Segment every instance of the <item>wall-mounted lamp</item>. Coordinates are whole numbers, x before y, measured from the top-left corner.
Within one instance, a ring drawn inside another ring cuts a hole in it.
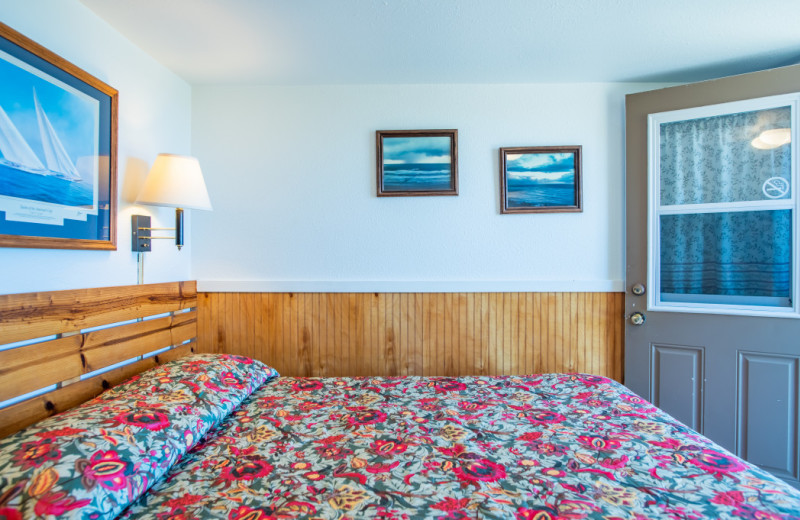
[[[172,207],[176,207],[176,228],[154,228],[150,225],[151,217],[141,215],[132,215],[132,251],[137,252],[151,251],[151,239],[174,239],[179,250],[184,244],[184,232],[183,209],[192,209],[211,210],[212,208],[198,160],[193,157],[170,154],[159,154],[154,163],[136,200],[138,204]],[[151,232],[156,230],[175,231],[175,237],[152,236]]]

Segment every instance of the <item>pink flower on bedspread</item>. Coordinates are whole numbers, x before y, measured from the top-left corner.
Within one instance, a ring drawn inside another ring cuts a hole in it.
[[[566,420],[565,415],[548,410],[534,409],[526,413],[526,415],[529,421],[535,424],[554,424],[562,422]]]
[[[136,410],[121,414],[114,418],[121,423],[144,428],[151,431],[158,431],[163,429],[170,425],[169,417],[164,413],[157,410],[148,410],[140,411]]]
[[[223,468],[218,480],[230,482],[236,480],[243,480],[247,481],[268,476],[274,469],[272,465],[260,459],[254,459],[231,466]]]
[[[622,445],[619,441],[598,436],[578,436],[577,441],[585,447],[599,451],[612,451],[617,449]]]
[[[611,383],[609,379],[601,376],[591,375],[579,375],[575,378],[588,386],[595,386],[600,384],[604,384]]]
[[[600,463],[601,466],[606,468],[616,470],[624,468],[629,460],[628,456],[624,455],[619,458],[615,459],[611,458],[603,460]]]
[[[165,501],[164,506],[170,509],[170,512],[173,512],[178,509],[182,509],[189,505],[197,503],[201,501],[205,498],[203,495],[186,494],[186,495],[181,496],[171,499]]]
[[[747,505],[742,504],[738,506],[734,512],[736,518],[746,520],[795,520],[800,517],[793,515],[789,516],[776,514]]]
[[[391,457],[397,454],[405,452],[409,446],[399,441],[387,440],[379,440],[370,444],[371,451],[377,455],[384,457]]]
[[[119,455],[113,451],[97,451],[88,462],[83,459],[83,476],[91,481],[96,481],[102,486],[108,489],[115,490],[124,489],[127,485],[127,481],[125,473],[128,464],[120,459]]]
[[[21,513],[17,510],[13,508],[4,507],[0,507],[0,519],[7,520],[22,520],[23,518]]]
[[[40,441],[23,443],[20,450],[14,455],[14,459],[18,464],[24,468],[28,468],[39,467],[47,461],[58,460],[62,453],[51,443],[49,439],[44,439]]]
[[[711,500],[712,503],[731,506],[734,506],[744,501],[744,497],[741,491],[732,491],[718,492]]]
[[[527,432],[517,438],[516,440],[528,443],[538,440],[542,437],[542,431],[534,431],[532,432]]]
[[[350,425],[365,425],[381,423],[386,420],[387,414],[378,410],[358,410],[347,418]]]
[[[248,357],[238,355],[228,354],[220,354],[220,358],[224,360],[228,360],[233,361],[240,364],[247,365],[253,364],[254,360]]]
[[[463,510],[469,503],[469,498],[456,499],[448,497],[441,501],[429,506],[433,509],[440,510],[446,512]]]
[[[234,373],[230,371],[220,373],[220,380],[223,385],[232,387],[238,389],[242,389],[246,386]]]
[[[440,392],[453,392],[462,391],[467,388],[465,384],[459,381],[452,379],[443,379],[437,381],[434,387],[437,393]]]
[[[275,518],[274,516],[260,509],[255,509],[242,505],[229,513],[228,520],[269,520]]]
[[[457,405],[463,410],[471,412],[486,409],[489,405],[485,403],[473,401],[462,401]]]
[[[41,439],[50,439],[62,437],[72,437],[76,436],[81,433],[87,431],[84,429],[80,429],[69,427],[65,427],[61,428],[42,432],[37,432],[35,435]]]
[[[515,514],[515,520],[561,520],[565,518],[558,515],[555,509],[543,505],[541,508],[531,509],[523,507],[520,507]]]
[[[337,460],[346,458],[353,453],[353,451],[343,446],[330,444],[324,446],[315,447],[315,452],[320,456],[325,459]]]
[[[186,363],[181,367],[184,372],[195,373],[201,373],[206,372],[209,361],[207,360],[197,360]],[[223,354],[220,359],[225,359]]]
[[[293,390],[297,392],[306,392],[318,390],[322,389],[322,384],[320,381],[311,379],[304,379],[295,381],[292,386]]]
[[[622,394],[620,397],[624,400],[630,403],[635,404],[649,404],[649,403],[640,397],[636,395],[628,394]]]
[[[460,466],[455,468],[454,471],[459,478],[465,481],[477,482],[475,481],[493,482],[502,479],[506,477],[506,471],[503,465],[499,464],[487,459],[478,459],[476,460],[467,461]]]
[[[700,455],[690,460],[691,463],[709,472],[719,476],[723,473],[739,472],[746,469],[744,465],[735,458],[714,450],[708,449],[703,449]]]
[[[49,516],[47,515],[59,516],[69,511],[88,505],[92,501],[87,499],[77,500],[73,497],[69,496],[63,491],[52,493],[48,493],[38,500],[34,508],[35,514],[39,516]]]

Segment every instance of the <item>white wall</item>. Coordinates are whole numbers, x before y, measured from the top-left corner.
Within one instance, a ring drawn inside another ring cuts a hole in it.
[[[0,20],[120,90],[118,251],[110,252],[0,248],[0,293],[8,293],[136,283],[136,255],[130,251],[130,214],[153,214],[155,226],[172,226],[172,210],[132,206],[131,202],[150,164],[158,152],[192,153],[201,159],[215,211],[187,213],[196,230],[180,253],[167,241],[156,242],[147,259],[145,282],[197,278],[208,289],[347,290],[606,290],[621,289],[623,240],[623,94],[661,86],[621,84],[311,86],[307,87],[191,87],[138,49],[76,0],[29,0],[2,3]],[[499,146],[579,144],[583,146],[583,214],[499,215]],[[375,129],[458,128],[460,196],[383,198],[375,197]]]
[[[131,252],[130,215],[136,213],[154,215],[154,225],[166,227],[174,225],[174,212],[164,209],[131,206],[131,202],[156,155],[161,152],[190,154],[191,87],[132,44],[76,0],[19,0],[1,3],[0,10],[1,21],[119,90],[118,198],[117,251],[107,252],[91,251],[0,248],[0,293],[9,293],[132,284],[137,281],[136,254]],[[147,283],[186,279],[190,277],[191,241],[189,237],[189,246],[179,253],[168,240],[154,243],[154,251],[147,257],[145,279]]]
[[[215,211],[194,213],[199,233],[194,238],[193,274],[203,290],[337,290],[392,291],[415,290],[563,290],[590,291],[621,290],[623,277],[624,94],[654,88],[659,85],[609,84],[541,84],[533,85],[394,85],[267,87],[200,86],[193,89],[192,150],[201,161]],[[503,215],[499,213],[499,146],[583,145],[583,213]],[[458,128],[459,196],[376,198],[375,131],[380,130]]]

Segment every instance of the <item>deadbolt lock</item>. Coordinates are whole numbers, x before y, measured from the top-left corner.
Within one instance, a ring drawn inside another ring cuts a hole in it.
[[[639,296],[643,295],[646,291],[646,289],[644,285],[640,283],[636,283],[631,287],[631,291],[633,295]]]

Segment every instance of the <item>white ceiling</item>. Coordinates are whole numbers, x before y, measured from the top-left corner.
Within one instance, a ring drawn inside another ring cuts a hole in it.
[[[791,64],[800,62],[800,0],[80,0],[139,47],[192,84],[513,83],[619,81],[695,81]]]

